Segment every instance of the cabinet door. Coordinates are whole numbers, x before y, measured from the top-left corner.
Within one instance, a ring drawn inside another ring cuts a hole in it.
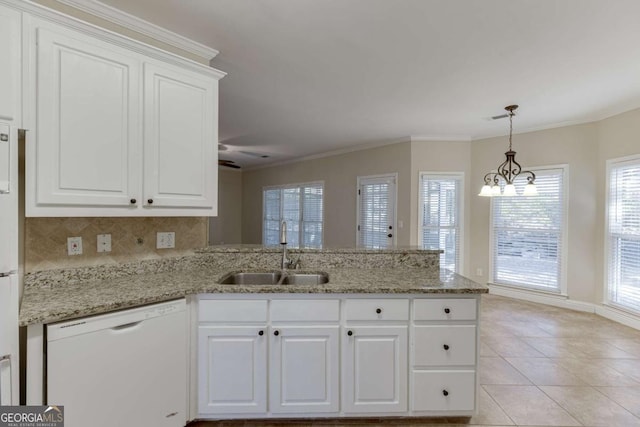
[[[355,326],[346,328],[343,334],[343,351],[344,411],[350,413],[374,413],[407,412],[407,356],[408,352],[407,343],[407,326]]]
[[[0,121],[15,121],[18,117],[20,110],[20,57],[20,25],[21,17],[19,12],[13,10],[0,5],[0,58],[2,58],[2,66],[0,66]]]
[[[339,348],[338,344],[339,326],[335,326],[309,326],[301,327],[293,326],[273,327],[271,334],[270,365],[270,410],[274,413],[294,413],[307,414],[331,412],[339,412]]]
[[[266,328],[251,326],[200,326],[198,341],[198,409],[199,414],[221,414],[266,413],[267,347]]]
[[[145,191],[144,206],[148,208],[157,207],[214,208],[217,203],[217,95],[218,83],[215,78],[164,64],[144,63],[144,138],[145,160],[144,185]],[[209,213],[215,215],[215,211]]]
[[[35,69],[35,84],[36,132],[28,134],[28,160],[27,169],[28,177],[35,180],[35,186],[29,185],[27,192],[35,191],[35,206],[134,206],[131,200],[139,200],[138,180],[140,165],[136,144],[140,142],[139,129],[139,61],[134,54],[93,37],[46,22],[33,19],[32,48],[35,52],[31,59],[31,67]]]

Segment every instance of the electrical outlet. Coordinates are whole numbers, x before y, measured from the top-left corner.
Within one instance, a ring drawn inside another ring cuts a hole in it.
[[[158,249],[162,249],[175,248],[175,232],[157,232],[157,236],[156,247]]]
[[[476,271],[476,275],[478,276],[482,276],[483,274],[483,269],[481,268],[477,268]]]
[[[98,253],[105,252],[111,252],[111,234],[100,234],[98,235],[97,236],[97,251]]]
[[[69,256],[80,255],[83,253],[82,244],[82,238],[80,237],[68,237],[67,241],[67,245],[68,253]]]

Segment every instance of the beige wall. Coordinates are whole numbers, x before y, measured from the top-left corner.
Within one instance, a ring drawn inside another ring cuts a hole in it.
[[[243,176],[242,172],[221,167],[218,170],[219,193],[218,191],[218,216],[209,218],[209,245],[242,243],[242,186]]]
[[[403,221],[404,227],[398,230],[397,241],[398,246],[407,246],[410,241],[410,205],[411,195],[410,190],[411,172],[410,167],[411,143],[406,142],[333,156],[244,172],[243,181],[242,237],[244,243],[261,243],[262,233],[262,189],[266,186],[320,181],[324,181],[324,246],[329,247],[354,247],[356,243],[356,196],[357,176],[363,176],[393,173],[398,173],[397,221]]]
[[[410,210],[411,214],[410,229],[410,245],[418,245],[419,201],[419,172],[464,172],[464,213],[469,212],[470,202],[471,197],[469,193],[469,189],[473,190],[473,185],[470,186],[471,164],[471,142],[433,141],[411,141],[411,169]],[[470,243],[470,215],[463,215],[463,241],[462,274],[468,275]]]
[[[565,164],[569,166],[568,175],[568,208],[567,287],[568,295],[574,299],[593,303],[597,285],[595,262],[595,251],[600,242],[596,240],[595,231],[597,214],[596,201],[597,177],[595,173],[597,158],[597,133],[595,123],[572,126],[514,135],[513,140],[516,158],[524,168]],[[489,281],[489,247],[490,199],[476,196],[482,184],[484,174],[497,167],[504,159],[504,153],[508,147],[507,136],[475,141],[471,144],[472,165],[471,186],[466,193],[471,201],[470,211],[471,221],[471,252],[470,271],[475,272],[479,268],[483,270],[483,276],[469,276],[483,283]]]

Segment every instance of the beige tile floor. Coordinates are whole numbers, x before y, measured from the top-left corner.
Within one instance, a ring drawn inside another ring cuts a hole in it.
[[[408,426],[448,426],[477,425],[498,427],[509,426],[594,426],[618,427],[640,426],[640,331],[616,323],[594,315],[485,294],[482,299],[479,414],[471,418],[427,419],[391,419],[290,421],[284,422],[254,421],[191,423],[188,427],[254,426],[261,427],[304,426],[322,427],[333,426],[365,427],[397,425]]]

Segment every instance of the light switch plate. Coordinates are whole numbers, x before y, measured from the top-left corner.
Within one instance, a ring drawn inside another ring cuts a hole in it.
[[[69,256],[80,255],[83,253],[82,242],[82,238],[80,237],[68,237],[67,241],[67,245],[68,253]]]
[[[111,234],[100,234],[98,235],[97,236],[97,251],[98,253],[105,252],[111,252]]]
[[[156,247],[158,249],[164,249],[175,248],[175,232],[157,232],[157,236]]]

